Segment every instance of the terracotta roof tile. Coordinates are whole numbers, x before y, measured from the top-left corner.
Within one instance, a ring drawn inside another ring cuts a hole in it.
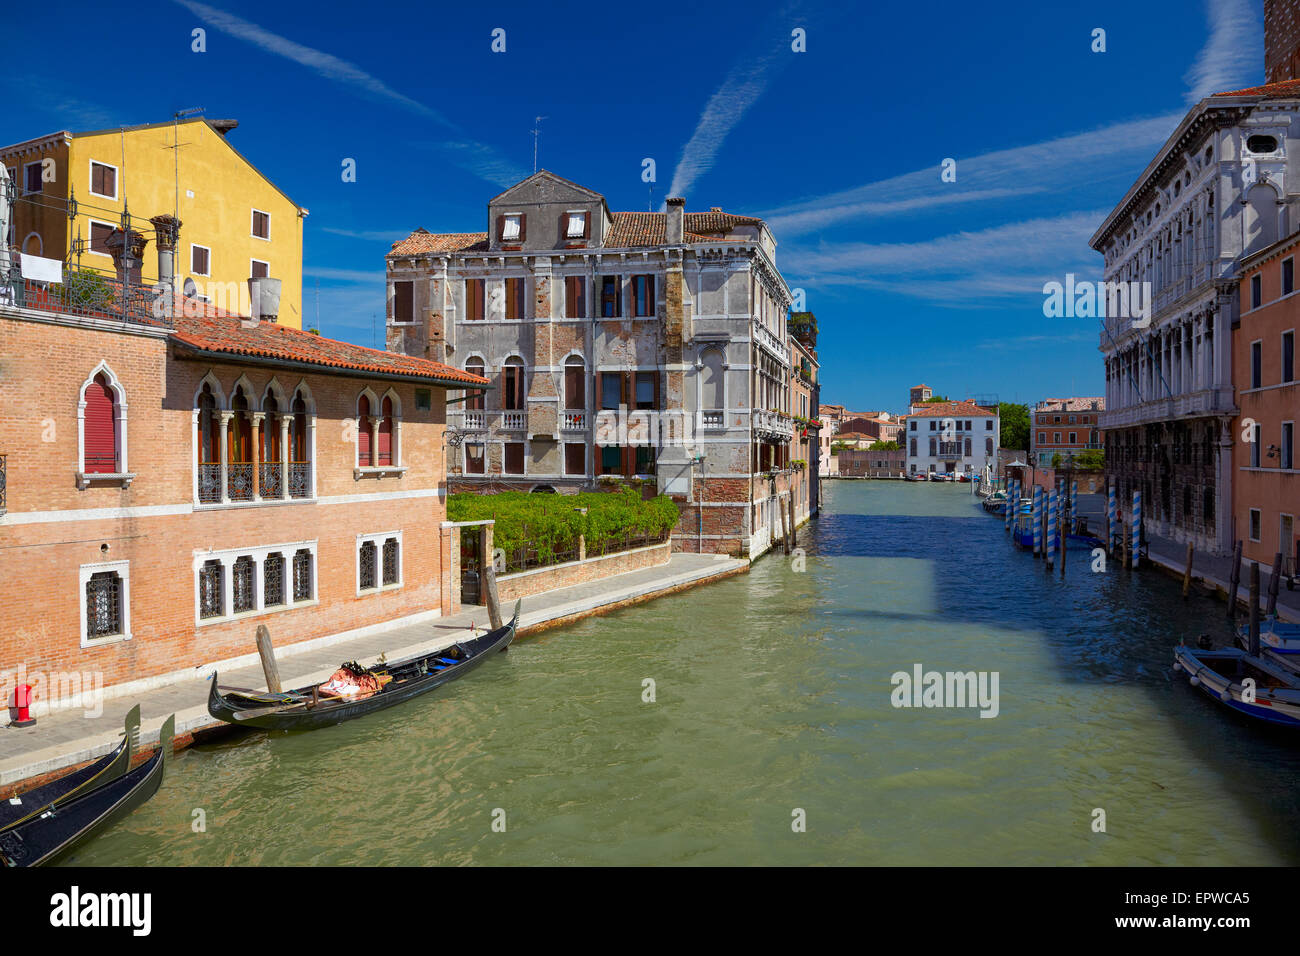
[[[969,401],[960,401],[956,402],[946,402],[927,405],[912,413],[907,417],[993,417],[994,413],[987,410]]]
[[[1228,91],[1212,94],[1217,97],[1238,96],[1254,96],[1268,99],[1289,98],[1293,97],[1300,98],[1300,79],[1293,79],[1232,91]]]
[[[429,360],[355,345],[265,321],[251,327],[244,327],[240,319],[212,312],[202,315],[186,315],[179,311],[174,320],[173,341],[196,350],[240,356],[256,357],[401,378],[482,384],[489,384],[487,379]]]
[[[405,239],[393,244],[388,257],[410,256],[433,253],[476,251],[486,251],[489,247],[487,233],[431,233],[421,228],[417,230]]]

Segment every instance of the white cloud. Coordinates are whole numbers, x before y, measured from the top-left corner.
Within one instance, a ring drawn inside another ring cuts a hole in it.
[[[1260,5],[1250,0],[1207,0],[1206,9],[1210,33],[1205,45],[1184,77],[1189,86],[1188,103],[1194,103],[1209,95],[1255,85],[1262,81],[1263,47],[1263,30],[1260,18]]]

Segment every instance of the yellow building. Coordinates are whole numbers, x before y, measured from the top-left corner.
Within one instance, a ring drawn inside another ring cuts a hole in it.
[[[0,149],[0,162],[17,185],[9,243],[23,253],[58,259],[77,267],[113,271],[113,262],[104,243],[111,230],[121,227],[124,207],[129,212],[132,228],[153,239],[149,217],[163,214],[176,215],[182,223],[175,267],[178,282],[187,292],[227,308],[248,312],[248,278],[263,275],[281,279],[280,324],[302,328],[302,246],[304,209],[293,202],[227,141],[236,122],[199,118],[83,133],[60,132]],[[156,256],[144,256],[144,281],[156,280]]]

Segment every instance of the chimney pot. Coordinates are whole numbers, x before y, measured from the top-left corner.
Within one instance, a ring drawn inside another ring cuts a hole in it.
[[[684,240],[684,209],[685,199],[681,197],[671,197],[666,200],[666,243],[670,245],[680,245]]]

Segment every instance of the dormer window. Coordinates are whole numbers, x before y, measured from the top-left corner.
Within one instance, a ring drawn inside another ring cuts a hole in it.
[[[567,218],[566,225],[565,236],[570,239],[585,238],[587,235],[587,213],[584,211],[572,211],[565,214]]]
[[[501,233],[500,236],[501,240],[510,242],[519,241],[522,237],[522,214],[507,214],[502,217]]]

